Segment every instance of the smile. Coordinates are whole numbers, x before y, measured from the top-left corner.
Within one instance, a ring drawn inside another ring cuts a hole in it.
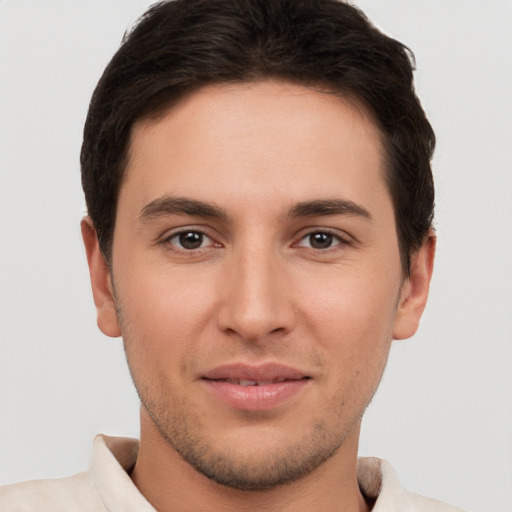
[[[265,386],[286,381],[287,379],[285,377],[273,380],[266,380],[260,381],[241,379],[227,379],[224,381],[233,384],[237,384],[241,386]]]
[[[269,410],[285,404],[300,393],[312,381],[311,377],[298,370],[278,364],[269,364],[256,367],[244,365],[229,365],[216,368],[206,373],[200,380],[209,393],[231,408],[249,411]]]

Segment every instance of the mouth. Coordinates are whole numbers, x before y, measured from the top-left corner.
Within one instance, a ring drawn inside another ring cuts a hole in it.
[[[290,379],[281,378],[273,380],[268,380],[258,381],[242,379],[219,379],[232,384],[243,386],[265,386],[282,382],[285,382]]]
[[[219,382],[226,382],[230,384],[242,386],[268,386],[285,382],[295,381],[305,379],[310,379],[310,376],[305,376],[299,379],[289,379],[284,377],[280,377],[270,380],[256,380],[239,378],[219,379],[209,379],[205,378],[205,380],[209,380]]]
[[[256,411],[272,409],[286,403],[306,388],[312,377],[299,370],[284,365],[272,363],[258,366],[253,366],[241,364],[221,366],[205,373],[200,379],[208,391],[225,404],[235,409]]]

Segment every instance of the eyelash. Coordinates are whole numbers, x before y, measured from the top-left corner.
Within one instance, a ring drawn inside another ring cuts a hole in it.
[[[187,228],[177,231],[164,238],[161,243],[166,245],[173,250],[186,254],[196,254],[211,247],[217,248],[221,248],[222,244],[216,241],[204,231],[200,229]],[[321,228],[316,229],[312,228],[302,235],[297,242],[293,243],[291,247],[302,247],[307,250],[311,250],[317,253],[324,253],[336,250],[337,247],[350,245],[352,241],[349,236],[336,230]],[[320,235],[330,237],[330,246],[321,248],[311,246],[311,236]],[[179,238],[184,235],[194,235],[199,238],[198,242],[200,246],[189,248],[183,247],[183,243]],[[309,246],[303,245],[303,242],[309,238]],[[210,240],[207,246],[203,246],[205,239]],[[171,242],[176,238],[176,242]],[[182,247],[178,247],[180,242]]]
[[[334,243],[325,248],[305,247],[308,249],[314,250],[315,252],[319,252],[324,253],[330,250],[336,250],[335,248],[339,246],[345,246],[350,245],[351,241],[348,235],[335,230],[332,230],[324,228],[318,229],[312,229],[303,235],[298,242],[293,245],[302,246],[301,242],[315,235],[322,235],[332,237],[332,241],[337,243]]]
[[[164,238],[162,242],[168,246],[172,246],[174,249],[184,253],[196,253],[202,249],[206,249],[202,245],[205,240],[205,238],[210,240],[212,245],[216,247],[221,247],[222,245],[214,240],[214,239],[202,230],[198,229],[192,229],[183,229],[177,232],[175,232]],[[195,248],[178,247],[177,244],[172,243],[172,240],[175,239],[179,240],[179,237],[190,234],[199,235],[201,238],[200,242],[201,246]]]

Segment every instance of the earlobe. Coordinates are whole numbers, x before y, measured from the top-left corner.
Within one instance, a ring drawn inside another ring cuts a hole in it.
[[[410,275],[404,283],[402,289],[393,331],[393,339],[405,339],[414,335],[418,328],[421,317],[426,305],[433,270],[436,242],[435,234],[431,232],[428,237],[419,249],[411,256]]]
[[[95,229],[91,220],[88,216],[81,221],[81,230],[87,256],[93,296],[97,312],[97,321],[99,329],[106,335],[112,337],[117,337],[121,335],[116,310],[110,272],[104,257],[100,249]]]

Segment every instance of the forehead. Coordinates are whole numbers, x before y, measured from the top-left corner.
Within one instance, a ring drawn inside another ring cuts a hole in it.
[[[199,199],[210,200],[214,194],[218,202],[235,194],[239,197],[254,198],[272,192],[274,199],[291,202],[310,199],[304,195],[324,196],[332,186],[339,182],[339,193],[359,194],[375,186],[384,187],[384,153],[379,130],[362,108],[345,98],[282,81],[265,81],[247,84],[207,86],[190,94],[157,118],[140,120],[133,127],[128,165],[121,191],[130,188],[146,194],[144,200],[149,201],[162,194],[199,195]]]

